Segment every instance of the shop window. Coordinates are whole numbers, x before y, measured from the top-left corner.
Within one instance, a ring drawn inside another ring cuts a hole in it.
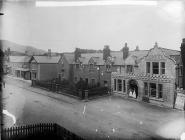
[[[118,91],[122,91],[122,80],[120,79],[118,79]]]
[[[150,83],[150,96],[152,97],[156,97],[156,84],[154,83]]]
[[[148,83],[145,82],[144,85],[144,93],[147,97],[148,95]]]
[[[123,92],[126,92],[126,83],[124,79],[123,82]]]
[[[114,91],[116,91],[117,81],[118,80],[114,79]]]
[[[163,96],[163,88],[162,84],[158,84],[158,98],[162,98]]]
[[[165,74],[165,62],[161,62],[161,74]]]
[[[150,62],[146,62],[146,73],[150,73]]]
[[[159,63],[157,62],[152,62],[153,70],[153,74],[159,74]]]

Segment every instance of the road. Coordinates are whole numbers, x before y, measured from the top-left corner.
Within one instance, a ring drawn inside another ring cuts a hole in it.
[[[185,132],[185,127],[184,112],[178,110],[163,108],[145,103],[116,96],[105,97],[93,100],[87,102],[81,101],[77,99],[54,93],[44,90],[36,88],[30,87],[30,83],[5,77],[6,85],[3,91],[3,98],[4,108],[16,116],[16,125],[29,124],[35,123],[50,122],[58,123],[60,125],[85,138],[98,139],[102,138],[117,139],[122,139],[145,138],[147,139],[155,137],[172,138],[179,138],[182,132]],[[13,121],[9,117],[5,117],[5,127],[11,127]]]

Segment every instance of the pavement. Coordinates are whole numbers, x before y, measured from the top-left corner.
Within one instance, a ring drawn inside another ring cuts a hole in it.
[[[173,109],[163,108],[142,102],[138,102],[134,100],[129,100],[122,97],[116,96],[109,96],[93,100],[86,102],[82,102],[81,100],[41,89],[37,88],[30,87],[30,83],[9,77],[5,77],[6,85],[3,91],[3,100],[4,104],[3,108],[14,114],[17,120],[16,125],[17,125],[46,122],[54,122],[87,139],[141,139],[164,138],[180,138],[180,136],[185,130],[185,115],[184,111],[175,110]],[[4,119],[5,127],[13,126],[12,121],[10,118]]]

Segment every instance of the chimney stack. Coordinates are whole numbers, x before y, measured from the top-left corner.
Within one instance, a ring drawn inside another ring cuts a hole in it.
[[[111,49],[110,51],[109,45],[105,45],[103,51],[103,60],[105,60],[105,62],[110,55],[111,57],[110,53]]]
[[[48,57],[51,57],[51,49],[48,49]]]
[[[183,67],[183,88],[185,91],[185,38],[182,39],[181,48],[180,46],[181,50],[181,56]]]
[[[129,46],[128,48],[127,43],[125,43],[125,46],[123,48],[123,57],[124,61],[128,56],[129,54]]]

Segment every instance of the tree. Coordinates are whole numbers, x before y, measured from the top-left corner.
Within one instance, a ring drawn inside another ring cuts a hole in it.
[[[110,55],[110,49],[108,45],[105,45],[103,51],[103,60],[105,60],[105,62]]]

